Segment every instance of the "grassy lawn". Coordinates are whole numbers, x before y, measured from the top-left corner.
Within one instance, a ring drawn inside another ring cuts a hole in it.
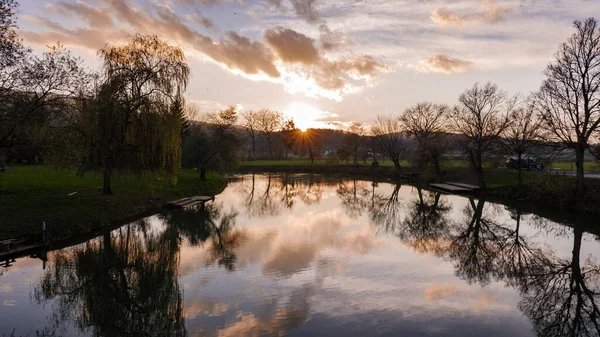
[[[575,162],[554,162],[550,165],[549,169],[555,170],[568,171],[572,171],[576,170],[576,167]],[[594,173],[600,172],[600,164],[594,161],[585,161],[584,164],[584,170],[587,172],[596,172]]]
[[[54,169],[42,166],[13,166],[0,175],[0,239],[10,237],[33,234],[39,234],[42,222],[46,222],[50,239],[57,239],[87,231],[94,227],[118,223],[157,209],[165,201],[197,194],[218,194],[225,188],[227,183],[223,177],[209,172],[205,182],[200,181],[197,171],[183,171],[178,178],[178,184],[174,186],[155,175],[147,174],[142,175],[122,174],[114,176],[113,196],[103,196],[99,188],[102,184],[102,177],[98,174],[90,173],[78,178],[74,171]],[[79,192],[72,198],[66,196],[72,192]]]

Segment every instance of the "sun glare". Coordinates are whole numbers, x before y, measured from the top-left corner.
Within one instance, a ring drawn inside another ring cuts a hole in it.
[[[293,102],[283,111],[286,118],[292,118],[297,128],[304,132],[309,128],[332,128],[333,126],[327,123],[326,118],[336,116],[326,111],[323,111],[308,104],[300,102]]]

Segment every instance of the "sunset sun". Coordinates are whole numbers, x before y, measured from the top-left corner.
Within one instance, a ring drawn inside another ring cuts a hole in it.
[[[304,132],[309,128],[318,128],[331,127],[331,125],[327,123],[326,118],[335,116],[335,115],[317,108],[309,104],[301,102],[292,102],[282,111],[287,118],[293,119],[297,128]]]

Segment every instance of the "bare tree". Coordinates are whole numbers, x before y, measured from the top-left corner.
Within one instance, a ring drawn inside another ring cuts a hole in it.
[[[392,161],[396,170],[400,170],[400,160],[405,148],[403,129],[399,119],[391,116],[377,116],[377,121],[371,128],[371,132],[374,137],[375,149],[384,156]]]
[[[466,90],[459,98],[459,105],[452,110],[450,116],[454,129],[459,135],[459,144],[468,156],[470,164],[477,177],[480,189],[485,191],[485,183],[483,169],[483,164],[486,156],[496,149],[500,136],[510,124],[510,116],[516,106],[517,96],[509,97],[506,92],[502,91],[494,84],[488,82],[482,86],[476,83],[472,88]]]
[[[258,136],[259,132],[258,118],[259,114],[257,111],[252,110],[248,110],[241,114],[242,120],[242,125],[245,129],[251,141],[251,159],[254,160],[256,159],[256,137]]]
[[[274,133],[281,129],[282,125],[283,117],[281,113],[276,111],[273,111],[265,109],[258,112],[257,121],[258,131],[264,136],[267,141],[269,152],[270,158],[273,158],[273,149],[272,151],[273,135]]]
[[[362,123],[357,122],[353,122],[349,127],[342,140],[342,148],[346,151],[343,151],[347,153],[352,156],[354,166],[358,165],[358,160],[360,152],[366,136],[367,132],[365,128]]]
[[[420,163],[431,160],[434,164],[437,176],[441,178],[440,158],[446,148],[444,140],[445,136],[444,132],[447,127],[447,116],[449,111],[449,107],[445,105],[423,102],[411,107],[407,108],[403,113],[400,120],[405,130],[415,138],[418,144],[418,150],[421,155]]]
[[[545,130],[541,127],[542,120],[538,118],[532,104],[528,103],[523,106],[514,110],[511,116],[511,123],[506,129],[502,136],[502,147],[505,153],[510,157],[516,157],[516,162],[518,169],[518,183],[520,189],[522,185],[522,163],[523,157],[531,154],[533,150],[539,142],[544,140],[546,134]]]
[[[589,146],[590,137],[597,132],[600,124],[600,28],[596,19],[590,18],[583,22],[576,21],[574,25],[576,32],[564,43],[560,47],[555,57],[555,61],[548,66],[545,72],[545,79],[536,98],[537,106],[546,127],[553,134],[555,139],[575,150],[577,171],[577,176],[575,192],[577,197],[581,197],[585,191],[584,180],[584,155]]]
[[[184,164],[194,166],[199,168],[201,180],[206,180],[206,172],[210,169],[218,169],[222,168],[227,164],[235,161],[235,151],[238,145],[238,141],[234,131],[232,130],[237,121],[238,116],[234,106],[218,112],[205,115],[203,123],[193,126],[183,145],[185,154],[183,158]]]

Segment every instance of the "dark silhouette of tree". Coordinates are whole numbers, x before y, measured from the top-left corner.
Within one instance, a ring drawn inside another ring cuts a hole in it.
[[[402,154],[406,151],[406,146],[403,131],[404,131],[399,119],[391,116],[378,116],[375,124],[371,128],[371,132],[373,136],[373,141],[375,150],[382,155],[392,161],[396,170],[400,170],[400,162]]]
[[[538,118],[532,103],[528,102],[523,106],[515,110],[511,116],[511,122],[502,135],[502,147],[505,153],[510,157],[515,156],[518,167],[518,184],[520,192],[523,184],[522,177],[522,161],[524,156],[531,155],[533,150],[539,142],[544,141],[547,134],[542,127],[542,120]]]
[[[352,158],[354,166],[357,166],[361,151],[364,151],[363,146],[366,139],[366,132],[365,128],[361,123],[353,122],[348,128],[347,132],[344,133],[344,137],[342,139],[342,143],[338,151],[339,152],[346,153]]]
[[[537,336],[553,337],[555,336],[588,337],[600,335],[600,267],[597,263],[590,261],[581,261],[581,250],[583,231],[582,227],[576,226],[573,230],[573,248],[571,258],[565,259],[549,254],[536,269],[525,274],[522,281],[522,287],[523,297],[519,304],[520,310],[531,319]]]
[[[577,176],[575,192],[578,199],[585,193],[584,178],[584,155],[589,146],[590,139],[597,131],[600,125],[600,28],[597,21],[593,17],[582,22],[578,21],[574,22],[575,33],[564,43],[560,47],[555,57],[555,61],[548,66],[545,72],[545,78],[540,90],[536,97],[536,104],[545,125],[554,138],[575,151],[576,157]]]
[[[239,143],[237,136],[233,129],[238,117],[235,107],[230,107],[217,113],[208,114],[205,121],[190,128],[190,133],[183,144],[184,150],[183,162],[188,166],[193,166],[199,169],[201,180],[206,180],[206,172],[210,169],[223,169],[229,164],[235,163],[236,151],[238,147]]]
[[[62,110],[69,109],[79,92],[89,87],[90,75],[82,68],[80,59],[73,56],[60,45],[49,47],[49,51],[45,52],[40,56],[36,56],[28,51],[19,56],[7,66],[0,69],[0,149],[9,149],[18,145],[27,145],[32,132],[35,133],[36,128],[43,127],[55,119]]]
[[[282,128],[283,117],[281,113],[276,111],[266,110],[257,111],[256,122],[257,128],[260,134],[264,136],[267,142],[270,158],[273,159],[273,150],[274,134]]]
[[[256,139],[259,133],[258,116],[258,112],[253,110],[249,110],[241,113],[241,123],[249,137],[251,142],[251,149],[250,153],[251,157],[251,161],[256,159]]]
[[[190,71],[182,49],[168,45],[156,35],[134,34],[127,44],[119,46],[107,46],[99,51],[103,64],[103,79],[93,97],[84,98],[83,115],[77,124],[82,131],[88,125],[89,154],[83,169],[101,168],[103,173],[103,194],[112,194],[111,181],[114,170],[122,166],[135,169],[178,169],[180,161],[181,133],[183,125],[180,114],[180,109],[172,110],[176,101],[183,102],[183,97],[188,81]],[[175,177],[178,172],[167,172],[171,177]],[[182,102],[175,105],[182,106]]]
[[[308,155],[309,159],[311,160],[311,164],[314,164],[314,160],[320,157],[322,153],[323,149],[323,141],[319,132],[315,129],[308,129],[305,131],[300,133],[299,137],[300,139],[299,141],[302,149],[304,149]]]
[[[449,106],[423,102],[411,107],[407,108],[399,118],[405,130],[416,139],[418,146],[416,150],[419,156],[419,168],[423,168],[430,160],[434,165],[437,176],[441,177],[440,159],[448,147],[445,140],[445,132],[448,128],[447,123],[447,117],[449,110]]]
[[[299,138],[299,133],[301,132],[295,125],[293,119],[289,119],[284,122],[281,134],[282,140],[285,150],[285,159],[288,159],[288,154],[294,147],[297,143]]]
[[[57,254],[34,291],[35,298],[40,302],[55,300],[57,306],[54,312],[56,326],[66,325],[73,320],[81,332],[90,332],[95,336],[114,336],[118,335],[139,336],[183,336],[187,335],[184,324],[182,295],[177,278],[178,273],[180,240],[177,231],[167,229],[162,233],[156,233],[151,230],[149,224],[141,222],[136,224],[128,225],[101,237]]]
[[[18,36],[16,30],[17,26],[16,13],[20,4],[15,0],[0,0],[0,72],[14,65],[20,57],[24,56],[29,51],[23,47],[21,40]]]
[[[494,84],[488,82],[482,86],[476,83],[472,88],[466,90],[459,98],[459,105],[454,108],[450,115],[454,131],[459,134],[459,145],[468,156],[470,165],[477,177],[480,189],[485,192],[485,182],[483,170],[484,160],[498,147],[500,136],[510,124],[510,115],[513,111],[517,101],[517,97],[509,97]]]

